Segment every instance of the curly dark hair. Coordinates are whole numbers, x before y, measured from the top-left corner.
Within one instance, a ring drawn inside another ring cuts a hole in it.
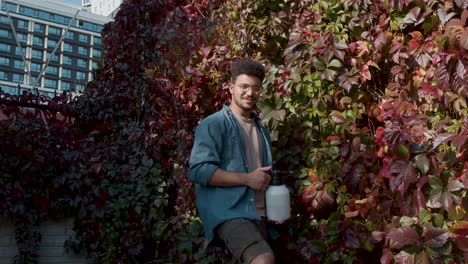
[[[248,58],[243,58],[236,60],[232,63],[231,78],[234,83],[236,79],[239,75],[244,74],[254,76],[258,78],[259,78],[262,82],[265,77],[265,69],[263,65],[259,63]]]

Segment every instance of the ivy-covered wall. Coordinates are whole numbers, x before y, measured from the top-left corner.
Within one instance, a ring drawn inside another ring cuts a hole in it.
[[[263,120],[274,136],[274,158],[278,169],[291,172],[284,179],[293,192],[293,218],[278,229],[280,236],[273,244],[280,263],[460,263],[468,262],[468,192],[467,59],[468,45],[467,2],[462,0],[409,0],[405,1],[331,0],[215,1],[199,0],[126,0],[114,21],[103,30],[104,54],[100,67],[81,97],[71,100],[66,96],[49,101],[30,94],[16,98],[2,95],[2,111],[10,118],[0,122],[0,149],[6,149],[0,156],[0,200],[0,215],[15,218],[19,241],[41,242],[30,235],[30,226],[63,214],[73,218],[76,236],[66,244],[68,248],[96,257],[103,263],[142,263],[150,261],[185,263],[221,263],[226,254],[221,248],[205,248],[200,222],[194,207],[193,186],[186,179],[187,164],[195,127],[202,118],[220,108],[229,98],[227,86],[230,63],[237,57],[247,56],[266,64],[268,72],[259,109]],[[34,102],[43,100],[49,110],[22,114],[4,99]],[[24,247],[23,259],[35,258],[35,251]],[[57,118],[57,110],[67,118]]]

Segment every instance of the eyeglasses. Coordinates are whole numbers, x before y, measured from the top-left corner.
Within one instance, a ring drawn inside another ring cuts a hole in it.
[[[262,87],[260,86],[256,86],[242,85],[238,85],[242,92],[243,93],[245,93],[249,91],[249,90],[253,92],[254,93],[258,93],[262,91]]]

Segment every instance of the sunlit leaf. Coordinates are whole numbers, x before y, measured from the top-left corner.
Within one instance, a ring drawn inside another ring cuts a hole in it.
[[[437,147],[451,139],[454,135],[452,134],[448,134],[448,133],[446,134],[442,134],[436,137],[433,144],[433,149],[436,149]]]
[[[422,250],[424,251],[417,252],[414,260],[414,264],[432,264],[431,259],[426,252],[426,250]]]
[[[447,190],[451,192],[454,192],[465,188],[464,185],[464,184],[457,180],[453,179],[451,179],[448,184],[447,186]]]
[[[416,165],[419,170],[424,173],[427,173],[429,170],[430,166],[430,162],[428,158],[424,155],[421,155],[416,157]]]
[[[400,251],[394,258],[396,263],[399,264],[414,264],[415,259],[415,255],[414,254],[410,254],[404,251]]]

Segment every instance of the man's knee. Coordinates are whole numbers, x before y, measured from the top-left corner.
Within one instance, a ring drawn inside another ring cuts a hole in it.
[[[262,254],[254,258],[250,263],[251,264],[274,264],[275,262],[275,257],[273,253],[264,253],[266,254]]]

